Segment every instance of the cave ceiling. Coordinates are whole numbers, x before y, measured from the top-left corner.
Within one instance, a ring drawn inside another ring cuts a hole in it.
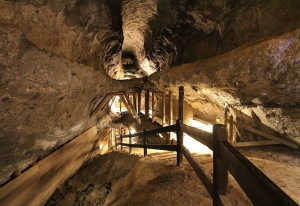
[[[95,124],[100,128],[108,125],[110,120],[106,110],[90,118],[90,112],[106,93],[114,91],[130,91],[127,81],[138,83],[140,88],[170,91],[177,97],[178,86],[185,86],[186,101],[188,113],[199,116],[209,122],[214,123],[216,119],[222,119],[225,105],[229,107],[232,114],[240,118],[242,113],[256,119],[284,137],[299,143],[300,109],[300,85],[299,81],[300,67],[300,43],[299,39],[300,15],[300,2],[296,0],[283,1],[279,0],[266,1],[250,0],[219,0],[213,1],[185,0],[66,0],[0,0],[0,95],[1,99],[0,142],[4,149],[0,153],[1,183],[7,180],[12,171],[18,168],[21,170]]]

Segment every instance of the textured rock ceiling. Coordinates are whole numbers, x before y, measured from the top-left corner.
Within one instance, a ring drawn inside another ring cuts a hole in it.
[[[282,137],[300,143],[299,135],[300,117],[299,113],[300,99],[299,75],[300,71],[300,43],[299,39],[300,15],[300,2],[296,0],[281,1],[229,0],[204,1],[190,0],[68,0],[64,1],[52,0],[0,0],[0,143],[2,147],[0,154],[1,184],[9,179],[10,174],[17,169],[22,170],[38,159],[43,157],[67,141],[96,124],[100,127],[108,125],[110,121],[105,111],[89,118],[91,110],[104,94],[111,91],[128,90],[119,79],[150,76],[145,88],[172,90],[176,97],[178,86],[185,86],[187,114],[196,115],[212,123],[218,118],[223,120],[224,105],[228,105],[231,114],[258,128],[278,133]]]

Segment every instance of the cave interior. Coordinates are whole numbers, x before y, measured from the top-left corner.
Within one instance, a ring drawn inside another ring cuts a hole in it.
[[[120,95],[114,95],[99,109],[99,105],[108,94],[119,93],[130,94],[128,97],[135,106],[137,102],[137,93],[141,93],[141,108],[145,108],[146,93],[150,90],[151,119],[162,126],[175,123],[178,118],[178,87],[184,87],[184,113],[183,122],[189,126],[196,119],[206,125],[228,122],[224,113],[239,122],[250,127],[291,143],[299,152],[300,138],[300,2],[296,0],[280,1],[234,0],[102,0],[67,0],[63,1],[47,0],[0,0],[0,143],[2,147],[0,154],[0,184],[3,186],[12,180],[12,173],[25,171],[34,164],[90,128],[96,125],[98,132],[107,127],[112,128],[123,127],[140,131],[146,126],[145,109],[129,115]],[[234,142],[245,142],[265,140],[263,137],[236,126],[233,131]],[[164,100],[173,104],[167,103],[165,110],[161,107]],[[297,166],[300,167],[300,159],[296,156]],[[170,115],[170,106],[174,111],[174,115]]]

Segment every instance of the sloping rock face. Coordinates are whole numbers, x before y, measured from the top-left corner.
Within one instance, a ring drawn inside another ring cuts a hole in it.
[[[117,1],[108,1],[100,3],[96,1],[82,2],[69,1],[64,3],[56,1],[26,1],[22,2],[8,1],[0,1],[0,103],[1,107],[0,142],[3,147],[0,153],[0,165],[1,171],[0,184],[4,183],[15,170],[23,170],[37,160],[43,157],[69,140],[93,126],[100,120],[97,116],[90,118],[91,109],[101,98],[105,94],[118,84],[112,83],[112,79],[106,74],[105,68],[111,68],[112,75],[119,72],[114,71],[118,66],[119,62],[115,60],[120,54],[122,34],[120,19],[120,11],[114,5]]]
[[[12,1],[0,0],[0,142],[3,147],[0,153],[0,184],[4,183],[16,169],[22,170],[38,159],[43,157],[67,141],[94,125],[106,126],[110,121],[101,121],[106,113],[100,113],[90,118],[91,111],[107,92],[119,90],[128,90],[121,83],[112,79],[124,79],[124,69],[121,62],[122,54],[127,53],[134,62],[129,70],[140,77],[154,74],[148,79],[159,89],[170,89],[176,95],[178,86],[184,85],[190,114],[192,112],[210,122],[223,118],[224,106],[230,106],[230,112],[241,119],[241,113],[249,115],[253,125],[265,124],[285,137],[299,142],[299,81],[299,31],[295,30],[300,26],[299,0],[282,1],[278,0],[270,1],[219,0],[215,1],[177,0],[68,0],[64,1],[48,0],[24,0]]]
[[[251,46],[247,45],[210,59],[182,65],[154,74],[149,77],[150,81],[162,89],[167,87],[175,92],[180,85],[185,86],[186,92],[186,100],[197,109],[201,113],[199,116],[210,121],[214,119],[223,119],[225,107],[228,107],[232,115],[239,118],[242,122],[259,127],[263,124],[293,141],[300,143],[299,134],[300,119],[299,112],[300,89],[299,85],[300,63],[300,56],[298,51],[300,50],[300,30],[296,30],[292,32]],[[208,112],[204,113],[206,108]]]

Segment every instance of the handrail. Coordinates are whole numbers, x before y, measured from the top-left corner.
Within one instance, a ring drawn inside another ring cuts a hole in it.
[[[202,182],[206,189],[213,198],[213,178],[209,172],[195,159],[186,147],[182,145],[182,151],[187,160],[199,178]]]
[[[187,134],[196,140],[200,142],[205,145],[212,150],[213,146],[213,137],[212,133],[211,133],[197,129],[197,128],[185,125],[186,124],[181,123],[180,125],[180,129],[185,133]]]
[[[228,142],[224,140],[220,140],[220,157],[223,162],[228,166],[228,169],[245,192],[254,205],[276,205],[280,206],[285,205],[293,206],[299,205],[296,203],[274,183],[252,163],[245,157],[240,153]]]
[[[146,135],[148,135],[160,133],[164,133],[169,132],[176,131],[177,126],[175,125],[170,125],[172,126],[168,126],[154,129],[150,130],[146,130],[145,136]],[[137,132],[137,133],[125,135],[122,135],[121,138],[129,137],[133,137],[140,136],[144,135],[144,132]]]

